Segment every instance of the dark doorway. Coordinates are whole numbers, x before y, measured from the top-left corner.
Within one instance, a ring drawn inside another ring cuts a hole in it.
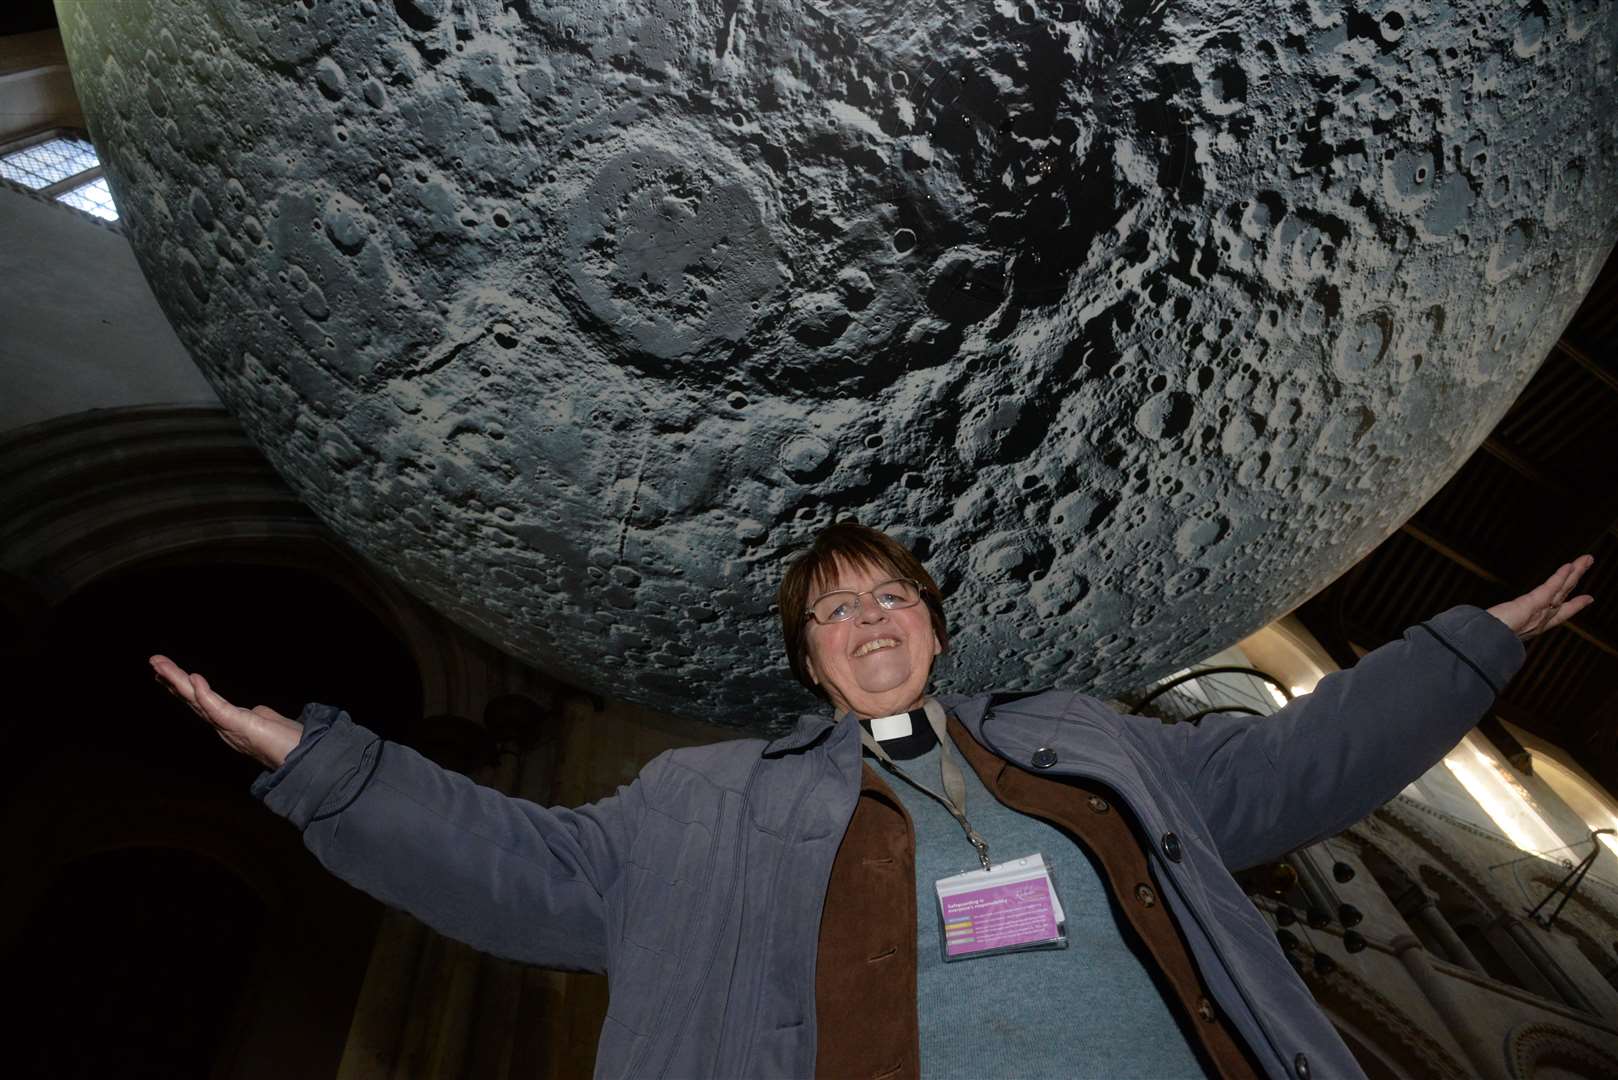
[[[146,657],[159,651],[205,676],[218,691],[241,706],[264,704],[295,718],[308,701],[337,705],[387,738],[421,717],[420,676],[407,649],[355,594],[310,569],[193,558],[136,568],[85,588],[57,607],[28,650],[28,665],[8,678],[12,707],[0,733],[0,820],[9,852],[0,953],[13,1003],[0,1027],[9,1048],[5,1075],[56,1078],[333,1075],[375,935],[381,906],[328,876],[305,851],[297,834],[255,803],[247,790],[262,768],[228,747],[152,678]]]
[[[81,751],[118,756],[165,774],[244,795],[260,767],[228,749],[195,716],[154,682],[146,658],[163,652],[187,669],[202,673],[216,691],[243,707],[265,704],[295,719],[306,701],[340,705],[359,722],[390,738],[421,715],[420,678],[404,645],[353,595],[309,571],[289,567],[203,562],[146,567],[127,572],[76,593],[55,611],[41,659],[31,671],[17,672],[12,690],[24,722],[0,726],[0,744],[11,761],[35,761],[53,753]],[[19,776],[15,769],[0,771],[0,797]]]
[[[135,848],[96,854],[63,868],[24,927],[17,946],[3,962],[12,991],[9,1022],[16,1025],[8,1049],[8,1074],[28,1078],[158,1080],[207,1077],[238,1005],[264,922],[264,905],[234,873],[205,858],[180,850]]]

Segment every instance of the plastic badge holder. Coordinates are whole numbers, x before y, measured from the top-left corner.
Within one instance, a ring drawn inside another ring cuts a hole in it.
[[[1053,876],[1042,854],[1038,853],[936,881],[942,960],[948,962],[1015,952],[1066,948],[1068,944],[1065,919]]]

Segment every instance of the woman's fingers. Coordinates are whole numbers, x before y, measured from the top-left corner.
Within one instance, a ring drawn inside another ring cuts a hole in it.
[[[1588,605],[1593,598],[1586,596],[1568,599],[1586,570],[1593,564],[1593,556],[1583,555],[1563,567],[1553,579],[1556,587],[1547,604],[1545,630],[1561,624]]]
[[[182,699],[200,716],[207,721],[226,744],[271,768],[278,767],[301,738],[302,726],[265,705],[247,709],[236,706],[214,691],[202,675],[186,672],[166,657],[159,654],[148,658],[155,676],[169,691]]]
[[[168,658],[159,654],[150,657],[149,662],[154,672],[154,677],[172,693],[190,703],[194,700],[194,694],[186,672]]]
[[[1566,622],[1593,603],[1593,596],[1586,594],[1562,602],[1545,626],[1546,630],[1556,627]]]
[[[213,722],[218,723],[220,711],[220,700],[217,695],[213,694],[206,681],[200,674],[192,673],[187,677],[192,690],[192,699],[204,716]]]
[[[1580,580],[1593,564],[1594,558],[1586,553],[1568,563],[1563,564],[1543,582],[1527,594],[1489,609],[1490,613],[1496,615],[1521,638],[1533,637],[1566,622],[1592,603],[1593,597],[1586,595],[1573,596]]]
[[[156,678],[172,693],[186,702],[191,709],[216,727],[228,726],[237,709],[213,691],[202,675],[186,672],[165,656],[155,655],[149,659]]]
[[[1569,563],[1561,566],[1543,583],[1532,594],[1533,598],[1539,605],[1547,607],[1554,606],[1562,595],[1571,574],[1573,564]]]
[[[1594,561],[1593,556],[1583,555],[1569,565],[1569,572],[1557,595],[1557,603],[1564,603],[1568,596],[1573,593],[1584,573],[1592,566]]]
[[[244,732],[250,722],[248,710],[237,707],[212,690],[205,678],[201,674],[191,673],[189,679],[194,692],[196,705],[203,716],[218,729],[235,733]]]

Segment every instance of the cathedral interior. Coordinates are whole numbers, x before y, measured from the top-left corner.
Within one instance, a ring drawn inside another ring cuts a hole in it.
[[[1439,236],[1442,201],[1402,203],[1393,187],[1375,222],[1408,210],[1431,278],[1303,356],[1362,295],[1345,283],[1355,239],[1320,225],[1336,256],[1301,235],[1279,274],[1317,273],[1335,300],[1267,285],[1253,320],[1275,305],[1325,321],[1264,340],[1245,363],[1206,336],[1173,344],[1192,367],[1154,377],[1113,297],[1092,312],[1118,353],[1049,349],[1053,409],[1039,417],[981,406],[967,360],[1013,356],[1011,343],[1058,333],[1035,319],[1057,281],[1085,268],[986,271],[1002,238],[950,220],[899,217],[893,247],[955,244],[933,264],[934,291],[886,314],[919,372],[961,369],[960,434],[882,429],[857,403],[912,388],[878,383],[845,357],[805,375],[800,353],[835,352],[851,324],[882,344],[865,272],[828,262],[826,287],[785,301],[784,284],[758,268],[802,226],[808,247],[844,242],[821,225],[766,215],[736,244],[747,280],[711,288],[741,310],[783,305],[779,323],[631,316],[632,296],[608,271],[569,280],[578,341],[564,318],[546,342],[578,347],[578,368],[521,385],[539,320],[507,297],[484,310],[443,284],[435,309],[338,286],[246,285],[254,257],[229,252],[255,225],[223,235],[234,179],[207,186],[229,137],[172,136],[162,120],[225,79],[227,64],[173,63],[170,6],[25,3],[0,19],[0,655],[14,690],[0,820],[10,858],[0,895],[0,955],[16,989],[5,1015],[10,1076],[345,1078],[589,1076],[608,999],[603,977],[530,968],[475,953],[329,877],[293,833],[246,795],[259,766],[233,753],[153,684],[144,657],[161,651],[248,703],[335,702],[384,736],[501,791],[549,804],[578,805],[610,794],[658,753],[769,726],[741,705],[781,713],[808,700],[788,693],[768,608],[772,558],[838,515],[943,521],[937,507],[1006,497],[1031,507],[1026,520],[1082,522],[1096,547],[1010,538],[963,510],[951,522],[901,532],[960,596],[962,653],[945,678],[1000,686],[1087,685],[1119,709],[1179,724],[1214,712],[1268,713],[1419,621],[1454,604],[1487,606],[1531,589],[1562,562],[1589,552],[1595,603],[1570,623],[1530,642],[1520,670],[1475,733],[1397,798],[1338,835],[1238,877],[1364,1072],[1372,1078],[1590,1079],[1618,1076],[1618,111],[1612,9],[1552,3],[1542,50],[1515,27],[1518,59],[1589,129],[1573,194],[1520,182],[1467,220],[1480,232],[1498,224],[1500,240],[1481,247]],[[590,471],[641,454],[622,419],[597,416],[709,382],[742,428],[668,418],[691,482],[641,469],[619,512],[625,480]],[[446,260],[444,273],[481,278],[472,244],[523,227],[518,198],[392,225],[390,254]],[[531,5],[363,4],[357,10],[395,20],[430,66],[449,62]],[[586,516],[575,537],[502,505],[485,462],[505,453],[576,458],[577,483],[555,498]],[[322,356],[332,337],[358,352],[399,348],[421,320],[479,328],[325,408],[316,401],[338,383]],[[281,112],[381,109],[376,90],[290,50],[264,71],[314,74],[286,91]],[[1217,242],[1140,295],[1167,293],[1170,328],[1219,324],[1237,301],[1174,300],[1238,274],[1195,271]],[[386,222],[314,209],[313,225],[268,227],[276,242],[382,248]],[[1099,496],[1036,467],[1057,457],[1063,422],[1119,425],[1069,465],[1118,476]],[[1149,266],[1188,235],[1175,216],[1195,200],[1177,178],[1161,230],[1111,258]],[[828,423],[873,431],[845,455],[791,413],[821,381]],[[451,379],[480,363],[534,417],[528,443],[517,418]],[[1434,289],[1454,314],[1426,347],[1377,321],[1433,307]],[[1269,382],[1255,351],[1362,389],[1319,399],[1316,384]],[[660,605],[730,596],[659,650]],[[1396,56],[1417,5],[1382,5],[1364,33]],[[699,434],[763,451],[785,495],[758,480],[747,455],[703,459]],[[451,399],[476,414],[437,452],[420,439]],[[1221,447],[1231,475],[1211,510],[1187,495]],[[414,395],[386,437],[360,398]],[[521,271],[605,249],[601,237],[571,237]],[[248,15],[220,16],[218,32],[281,47]],[[1064,176],[1069,197],[1124,198],[1095,175]],[[204,180],[164,173],[164,140],[190,139],[184,159]],[[559,567],[532,576],[505,553],[530,541]],[[1085,631],[1108,648],[1055,645],[1038,623]],[[1137,396],[1086,398],[1097,380],[1141,377]],[[641,366],[613,398],[596,379],[601,368]],[[642,169],[674,176],[660,149],[626,149]],[[754,369],[727,371],[737,341],[761,344]],[[467,92],[503,129],[500,87]],[[1589,71],[1548,67],[1555,50],[1596,56]],[[284,363],[266,350],[278,335],[316,360]],[[388,330],[356,328],[365,310],[387,310]],[[703,197],[746,218],[722,185]],[[1155,471],[1152,456],[1183,456],[1182,472]],[[1443,348],[1495,350],[1473,366]],[[201,227],[219,267],[198,268]],[[442,28],[451,60],[420,45]],[[1254,110],[1206,103],[1221,123]],[[1196,576],[1175,573],[1174,556],[1200,558]],[[294,187],[313,156],[272,181]]]

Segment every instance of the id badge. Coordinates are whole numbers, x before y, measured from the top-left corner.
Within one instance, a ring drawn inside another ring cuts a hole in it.
[[[935,885],[942,930],[942,959],[947,962],[1003,953],[1068,947],[1065,919],[1051,872],[1040,852],[1017,859],[938,880]]]

